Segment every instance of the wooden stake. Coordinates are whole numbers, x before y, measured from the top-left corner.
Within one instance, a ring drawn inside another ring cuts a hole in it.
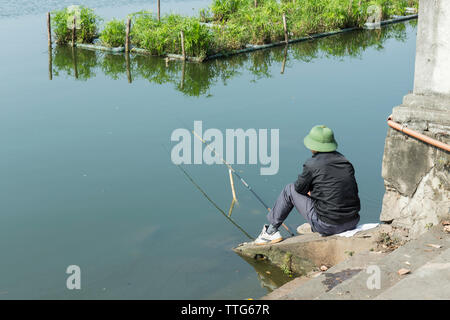
[[[76,15],[74,15],[73,20],[72,37],[72,47],[75,47],[76,37]]]
[[[254,4],[255,8],[258,7],[258,3],[257,0],[254,0]]]
[[[51,16],[49,11],[47,14],[47,21],[48,37],[48,45],[51,49],[52,46],[52,42],[51,27]]]
[[[157,0],[157,16],[159,22],[160,20],[160,0]]]
[[[126,28],[126,35],[125,48],[125,52],[128,53],[130,52],[130,34],[131,24],[131,20],[132,19],[128,18]]]
[[[287,29],[286,16],[284,12],[283,14],[283,23],[284,29],[285,39],[286,45],[288,42],[288,33]]]
[[[185,60],[186,60],[185,44],[184,43],[184,32],[182,31],[180,31],[181,38],[182,54],[182,59]]]

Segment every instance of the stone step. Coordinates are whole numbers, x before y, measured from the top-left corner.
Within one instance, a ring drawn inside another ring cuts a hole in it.
[[[360,272],[365,270],[368,265],[376,263],[386,255],[385,253],[379,253],[368,251],[364,251],[358,253],[344,261],[332,267],[325,272],[318,273],[312,278],[301,277],[293,280],[264,297],[261,299],[269,299],[308,300],[313,299],[329,291],[334,287],[345,281],[347,281]]]
[[[388,295],[388,289],[392,288],[403,280],[419,272],[418,278],[422,271],[418,270],[432,260],[439,256],[450,247],[450,235],[445,233],[442,229],[442,226],[435,226],[418,238],[407,243],[401,247],[387,255],[373,264],[379,268],[380,272],[380,288],[370,289],[367,284],[368,279],[371,275],[364,270],[333,288],[331,290],[316,297],[316,299],[329,299],[333,300],[342,299],[373,299],[380,295],[380,298],[385,291]],[[398,275],[398,270],[403,268],[409,269],[412,274],[402,275]],[[441,248],[433,248],[430,244],[441,246]],[[403,297],[397,297],[399,300]]]
[[[376,297],[375,300],[396,300],[400,299],[415,300],[421,299],[442,300],[450,300],[450,249],[445,249],[440,255],[428,262],[411,274],[407,276],[402,280]]]

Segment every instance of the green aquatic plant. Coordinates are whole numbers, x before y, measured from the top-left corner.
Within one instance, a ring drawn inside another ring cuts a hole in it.
[[[306,37],[313,34],[354,27],[362,27],[369,17],[371,5],[380,8],[380,18],[387,19],[394,15],[404,14],[406,6],[417,7],[418,0],[258,0],[256,6],[254,0],[214,0],[211,6],[207,9],[200,10],[198,17],[187,17],[175,14],[164,15],[159,21],[151,11],[139,11],[128,16],[132,19],[131,42],[135,47],[145,49],[153,55],[182,54],[182,49],[180,32],[184,32],[184,43],[187,55],[202,58],[219,53],[225,53],[252,45],[267,44],[286,40],[282,16],[286,16],[288,37],[292,39]],[[90,8],[79,7],[80,11],[80,24],[77,41],[90,43],[97,34],[99,19]],[[125,25],[123,21],[114,19],[106,24],[101,34],[100,38],[104,45],[111,47],[123,46],[125,41]],[[67,7],[66,9],[54,12],[53,25],[58,43],[66,43],[71,41],[71,27],[70,22],[74,11]]]
[[[225,21],[229,19],[233,14],[237,12],[239,8],[244,7],[247,1],[243,0],[214,0],[211,6],[211,11],[213,15],[213,19],[216,21]]]
[[[72,8],[67,8],[52,12],[52,28],[56,38],[56,42],[59,44],[64,44],[69,43],[72,39],[73,20],[74,14],[77,18],[76,35],[76,41],[80,43],[92,43],[95,38],[98,34],[98,25],[102,19],[95,14],[94,10],[83,6],[79,6]]]
[[[286,15],[289,38],[299,38],[311,34],[351,27],[361,27],[367,19],[367,13],[368,2],[359,2],[359,0],[317,0],[285,1],[279,2],[275,0],[258,1],[258,7],[253,6],[254,1],[240,0],[242,1],[233,1],[219,0],[214,2],[211,9],[219,27],[215,29],[215,40],[217,51],[242,48],[247,44],[265,44],[284,40],[284,29],[282,15]]]
[[[203,8],[199,10],[199,18],[200,22],[207,23],[212,22],[213,20],[213,16],[212,12],[210,8]]]
[[[292,277],[294,276],[294,272],[292,270],[292,260],[293,254],[289,252],[288,252],[284,255],[282,263],[280,267],[284,274],[290,277]]]
[[[121,47],[125,45],[126,29],[125,22],[121,20],[113,19],[106,24],[102,32],[101,31],[100,39],[105,46],[112,47]]]
[[[199,18],[191,17],[185,17],[176,14],[172,14],[161,17],[161,21],[159,21],[151,14],[147,12],[133,13],[133,26],[131,34],[132,43],[138,47],[148,50],[151,54],[158,55],[164,55],[169,53],[176,54],[181,54],[182,52],[180,31],[184,31],[185,49],[188,56],[204,57],[212,52],[213,34],[209,28],[201,23]]]

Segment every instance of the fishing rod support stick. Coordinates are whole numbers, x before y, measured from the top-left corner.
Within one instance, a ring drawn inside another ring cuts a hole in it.
[[[230,172],[234,173],[243,184],[258,200],[270,213],[271,210],[257,194],[235,170],[222,158],[222,162],[228,167]],[[193,134],[200,140],[211,150],[216,154],[217,154],[215,150],[210,147],[202,137],[201,137],[193,130],[192,129]],[[283,223],[283,226],[291,236],[295,236],[294,235],[287,226]]]
[[[235,201],[237,200],[236,196],[234,183],[232,171],[230,169],[228,170],[229,174],[231,189],[234,202]]]

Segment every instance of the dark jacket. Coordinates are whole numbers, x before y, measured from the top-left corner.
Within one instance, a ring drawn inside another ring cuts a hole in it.
[[[310,191],[310,195],[314,202],[315,210],[320,220],[330,224],[338,224],[347,222],[359,216],[360,206],[360,200],[358,196],[358,189],[354,174],[354,169],[351,163],[341,154],[336,152],[317,153],[307,160],[303,166],[303,171],[295,183],[295,190],[299,193],[305,195]]]

